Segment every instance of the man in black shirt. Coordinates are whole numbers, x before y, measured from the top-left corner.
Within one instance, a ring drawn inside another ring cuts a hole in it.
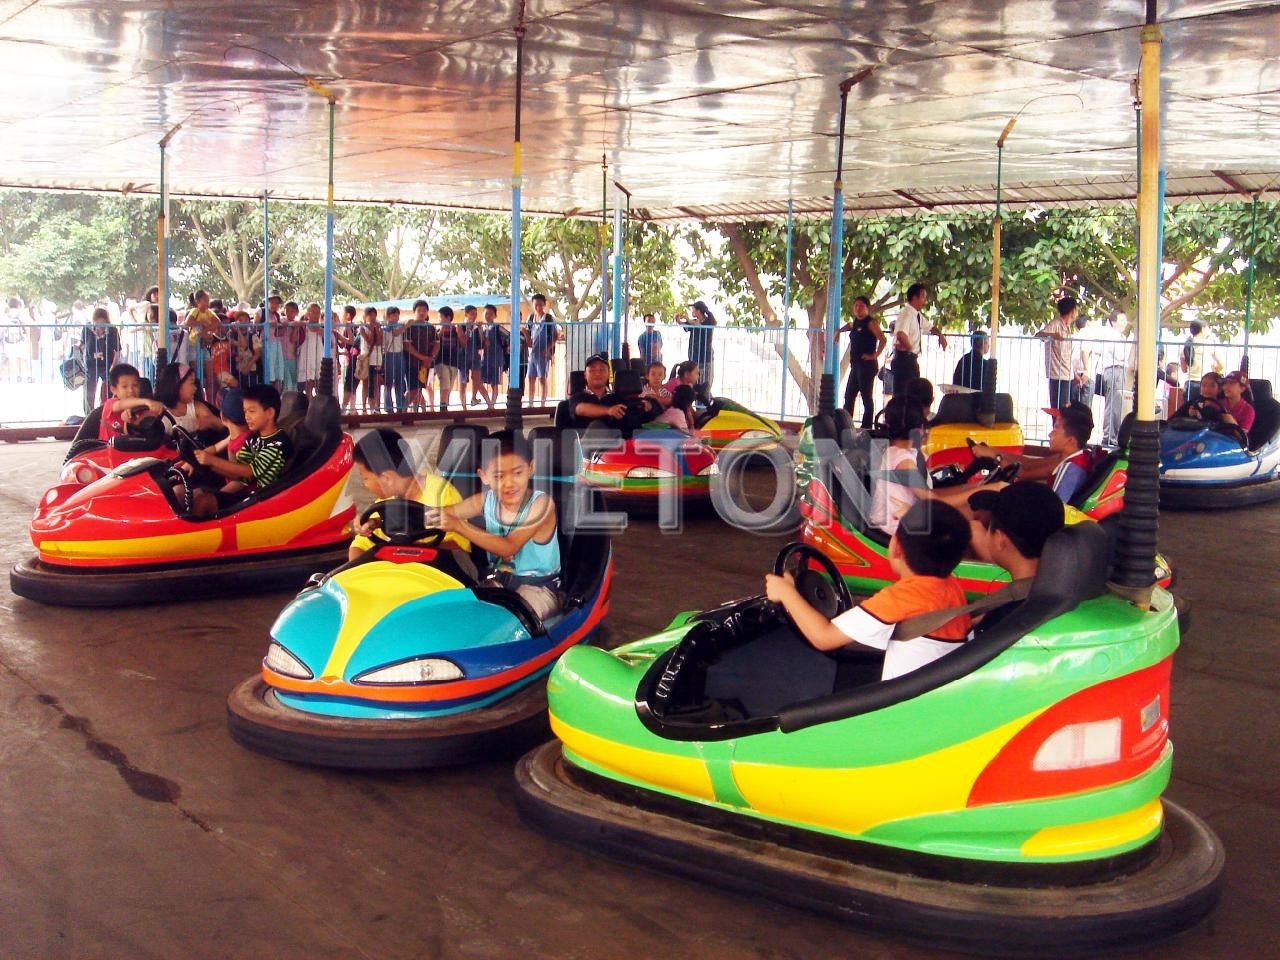
[[[85,410],[87,414],[104,402],[109,370],[117,361],[120,350],[119,332],[110,324],[108,311],[103,307],[94,309],[92,323],[82,328],[81,339],[84,355],[85,379]]]
[[[610,367],[607,359],[598,353],[588,358],[584,370],[586,387],[568,397],[569,411],[574,426],[581,430],[596,422],[602,422],[619,428],[626,432],[640,423],[657,416],[661,411],[660,407],[655,408],[654,401],[637,396],[627,397],[609,390]]]
[[[973,390],[981,390],[983,386],[983,362],[988,346],[988,333],[984,330],[974,330],[971,335],[971,350],[960,358],[953,373],[952,383]]]

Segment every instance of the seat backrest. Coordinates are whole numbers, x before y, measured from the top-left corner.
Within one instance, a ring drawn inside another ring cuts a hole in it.
[[[580,470],[582,455],[580,438],[575,430],[544,426],[540,426],[528,431],[527,437],[534,454],[535,476],[539,482],[552,479],[572,480]]]
[[[580,370],[574,370],[569,372],[568,376],[567,389],[568,394],[572,395],[585,389],[586,387],[586,379],[584,371]]]
[[[556,406],[553,418],[554,427],[558,429],[569,429],[573,427],[573,418],[570,411],[570,403],[567,399],[559,402]]]
[[[279,415],[277,419],[277,425],[287,432],[292,433],[297,425],[303,420],[309,408],[309,402],[307,397],[297,391],[286,391],[281,396],[281,406]]]
[[[1250,386],[1253,397],[1252,404],[1255,410],[1255,420],[1249,432],[1249,449],[1258,449],[1271,440],[1280,429],[1280,402],[1275,401],[1270,380],[1250,380]]]
[[[602,514],[605,510],[601,491],[571,481],[552,481],[549,491],[557,510],[557,529],[561,558],[561,578],[566,611],[581,606],[596,591],[605,574],[610,550],[610,539],[606,532],[593,528],[586,518],[592,514]]]
[[[981,394],[976,393],[949,393],[943,395],[931,424],[936,425],[978,422]],[[1011,395],[1006,393],[995,393],[995,421],[1005,423],[1014,421],[1013,404]]]
[[[333,396],[317,395],[315,400],[305,405],[305,412],[289,431],[294,448],[294,452],[290,465],[286,467],[286,472],[291,472],[293,465],[304,465],[318,449],[324,446],[326,440],[340,433],[339,407],[337,399]]]
[[[152,382],[150,378],[143,377],[139,379],[139,396],[145,399],[152,399],[154,395]]]
[[[442,430],[436,458],[437,473],[449,480],[463,498],[470,497],[481,490],[481,482],[477,472],[480,466],[483,441],[489,436],[489,429],[482,425],[470,423],[448,423]]]
[[[643,386],[642,379],[634,370],[629,368],[619,370],[615,375],[613,387],[613,392],[622,396],[634,396],[640,394]]]

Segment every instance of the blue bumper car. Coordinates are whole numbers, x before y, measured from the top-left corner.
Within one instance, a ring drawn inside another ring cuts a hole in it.
[[[1247,433],[1235,425],[1223,423],[1215,417],[1217,408],[1206,406],[1202,416],[1175,415],[1163,426],[1160,437],[1160,507],[1167,509],[1230,509],[1266,502],[1280,497],[1280,403],[1273,398],[1271,382],[1264,380],[1250,380],[1250,388],[1256,416],[1253,425]]]

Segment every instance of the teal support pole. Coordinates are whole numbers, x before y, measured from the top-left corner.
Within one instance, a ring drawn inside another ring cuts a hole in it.
[[[1256,244],[1256,228],[1259,197],[1256,192],[1252,198],[1250,224],[1249,256],[1246,279],[1246,299],[1244,320],[1242,369],[1247,373],[1248,367],[1248,354],[1251,325],[1252,301],[1254,281],[1254,271]]]
[[[263,196],[263,241],[264,245],[263,264],[263,326],[261,336],[265,339],[269,334],[270,264],[269,211],[268,192],[264,189]],[[269,376],[265,376],[265,380],[273,379]],[[264,374],[270,373],[264,369]]]
[[[611,343],[610,356],[616,358],[621,356],[620,343],[622,310],[624,293],[622,282],[622,209],[620,205],[615,207],[614,218],[614,230],[612,282],[613,289]]]
[[[523,23],[523,4],[521,4],[521,18],[515,29],[516,43],[516,83],[513,148],[512,205],[512,224],[510,330],[510,374],[504,425],[509,430],[522,430],[522,388],[523,374],[520,361],[521,285],[521,194],[522,184],[521,161],[521,118],[525,29]]]
[[[789,197],[787,205],[787,224],[783,311],[783,343],[781,385],[780,420],[785,419],[789,357],[789,347],[788,343],[790,326],[791,278],[793,258],[793,200]]]
[[[159,336],[156,362],[157,366],[156,375],[168,363],[169,325],[169,254],[167,213],[168,199],[165,172],[166,148],[169,140],[176,128],[160,141],[160,206],[158,240],[160,257],[159,286],[157,298],[157,315]]]

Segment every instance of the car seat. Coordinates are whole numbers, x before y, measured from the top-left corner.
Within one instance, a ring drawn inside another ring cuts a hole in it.
[[[490,435],[486,426],[469,423],[449,423],[442,429],[437,456],[437,472],[453,485],[462,498],[468,498],[483,489],[477,472],[480,468],[482,443]]]
[[[1255,420],[1249,432],[1249,450],[1257,450],[1273,439],[1280,430],[1280,404],[1273,396],[1272,385],[1269,380],[1251,379],[1250,386],[1253,398],[1252,403],[1255,410]]]
[[[973,393],[948,393],[943,395],[930,425],[977,423],[981,393]],[[1007,393],[995,393],[995,422],[1006,423],[1014,421],[1014,410],[1012,396]]]

